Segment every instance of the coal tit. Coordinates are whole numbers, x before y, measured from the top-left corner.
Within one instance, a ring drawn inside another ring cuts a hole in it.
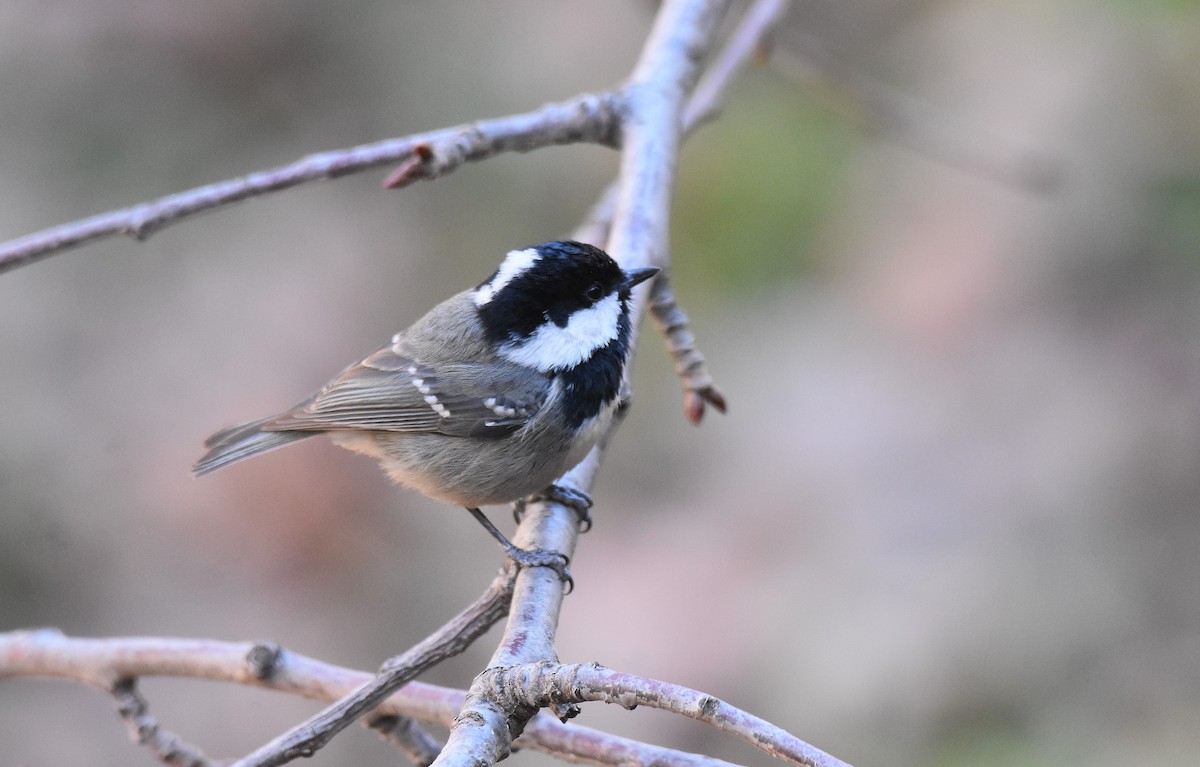
[[[432,498],[466,507],[521,566],[553,566],[566,578],[561,555],[515,548],[481,512],[479,506],[512,502],[551,487],[554,480],[580,461],[608,429],[618,403],[631,340],[630,289],[659,272],[653,267],[623,271],[611,257],[597,247],[573,241],[554,241],[509,252],[497,270],[484,282],[441,303],[375,353],[349,367],[304,402],[280,414],[220,431],[205,441],[209,451],[192,467],[197,476],[322,432],[345,448],[377,458],[389,477]]]

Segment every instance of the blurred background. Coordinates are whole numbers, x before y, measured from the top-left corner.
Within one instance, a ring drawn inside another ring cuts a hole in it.
[[[563,610],[559,655],[703,688],[857,765],[1195,765],[1200,739],[1200,4],[1117,0],[811,0],[794,4],[773,61],[742,78],[722,119],[699,132],[683,152],[672,228],[676,285],[731,410],[696,429],[683,420],[679,388],[654,332],[644,334],[635,376],[636,402],[595,487],[595,523],[571,564],[578,584]],[[111,239],[0,277],[0,630],[49,625],[83,636],[140,634],[269,640],[330,661],[368,670],[425,635],[479,593],[501,563],[497,548],[467,515],[388,484],[372,463],[316,439],[196,481],[188,472],[211,431],[290,406],[448,295],[489,275],[507,249],[569,233],[617,169],[612,151],[579,146],[500,158],[397,193],[381,190],[382,170],[254,200],[165,230],[143,243]],[[620,82],[634,62],[653,14],[645,3],[470,3],[9,0],[0,6],[0,237],[5,238],[332,149],[517,111]],[[98,692],[61,681],[0,680],[0,765],[150,765]],[[278,695],[206,682],[148,680],[143,687],[162,722],[215,757],[244,754],[317,707]],[[675,717],[588,706],[579,722],[759,766],[771,761],[721,735]],[[383,764],[401,758],[368,733],[352,728],[313,762]],[[494,647],[496,632],[427,679],[464,687]],[[513,763],[547,762],[525,751]]]

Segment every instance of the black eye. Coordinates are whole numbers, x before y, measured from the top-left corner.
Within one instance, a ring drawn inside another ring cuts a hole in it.
[[[586,289],[586,295],[588,299],[594,302],[598,301],[606,294],[603,286],[598,283],[594,283]]]

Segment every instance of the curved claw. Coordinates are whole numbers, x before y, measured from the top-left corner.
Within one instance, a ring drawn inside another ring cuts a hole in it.
[[[513,503],[512,515],[515,523],[519,525],[523,519],[527,505],[529,499],[521,498]]]
[[[576,488],[556,484],[552,484],[534,498],[547,500],[571,508],[576,514],[579,521],[581,533],[586,533],[593,527],[593,521],[590,514],[590,509],[593,505],[593,500],[587,493]]]

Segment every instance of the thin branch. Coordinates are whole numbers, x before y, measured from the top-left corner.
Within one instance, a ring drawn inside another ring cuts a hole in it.
[[[739,23],[696,86],[684,109],[682,117],[684,136],[688,136],[697,128],[720,113],[729,85],[745,67],[762,52],[767,38],[786,13],[790,4],[789,0],[756,0],[744,13]]]
[[[715,384],[704,357],[696,347],[696,341],[687,316],[678,304],[671,284],[669,272],[663,272],[656,279],[650,301],[650,312],[660,332],[666,340],[666,346],[674,362],[676,375],[683,381],[685,391],[684,410],[689,420],[698,425],[702,421],[707,404],[712,404],[721,414],[727,411],[726,399]]]
[[[188,190],[147,202],[54,227],[0,244],[0,273],[26,265],[71,248],[114,235],[128,235],[142,241],[160,229],[206,211],[254,197],[314,181],[334,178],[386,165],[405,163],[387,181],[394,187],[445,175],[467,162],[483,160],[504,152],[523,152],[554,145],[588,142],[611,146],[618,144],[618,102],[612,93],[585,94],[526,113],[497,118],[364,145],[310,155],[288,165]]]
[[[69,679],[109,692],[125,679],[154,676],[205,679],[258,687],[315,700],[334,701],[358,690],[373,679],[375,674],[352,670],[292,652],[271,643],[255,643],[157,637],[124,637],[97,639],[69,637],[54,628],[0,633],[0,677],[51,677]],[[411,681],[379,707],[377,712],[411,717],[428,723],[449,724],[462,700],[463,692]]]
[[[740,73],[758,54],[767,38],[786,12],[790,4],[788,0],[755,0],[747,10],[733,32],[709,65],[686,102],[681,118],[683,138],[690,137],[695,130],[719,114],[729,88]],[[616,208],[619,184],[614,181],[601,195],[581,224],[575,231],[574,238],[601,246],[606,245]]]
[[[333,701],[367,684],[374,675],[341,667],[286,650],[269,643],[241,643],[155,637],[126,637],[91,639],[68,637],[53,629],[0,633],[0,677],[57,677],[110,690],[121,679],[155,676],[207,679],[263,688],[316,700]],[[515,744],[569,761],[611,767],[734,767],[720,760],[629,740],[575,724],[568,726],[546,715],[535,716]],[[464,703],[465,692],[413,681],[382,702],[374,714],[410,717],[428,723],[449,726]]]
[[[787,11],[790,3],[786,0],[757,0],[748,9],[714,61],[706,70],[685,106],[682,116],[684,138],[701,125],[715,117],[721,111],[725,94],[734,78],[763,49],[765,40]],[[703,355],[698,349],[687,315],[679,305],[672,287],[669,270],[665,270],[654,282],[650,300],[650,311],[675,365],[675,371],[683,382],[685,391],[684,411],[689,420],[696,424],[701,423],[708,403],[724,414],[728,408],[724,396],[716,386]]]
[[[909,149],[935,162],[1034,194],[1055,194],[1068,180],[1069,170],[1061,159],[1029,146],[1023,146],[993,130],[971,125],[932,103],[898,89],[875,77],[855,70],[841,62],[815,39],[808,38],[798,50],[778,52],[774,57],[774,67],[784,76],[804,85],[814,86],[829,95],[834,89],[849,96],[850,103],[830,98],[834,109],[880,139]]]
[[[120,679],[110,690],[119,714],[125,722],[131,738],[134,742],[147,747],[155,757],[165,764],[175,767],[211,767],[212,763],[201,750],[187,743],[160,725],[156,718],[149,713],[147,700],[137,691],[136,678]]]
[[[507,614],[513,596],[514,568],[510,563],[475,602],[428,637],[404,653],[385,662],[376,676],[358,689],[234,763],[231,767],[274,767],[301,756],[312,755],[349,724],[378,707],[381,702],[402,686],[425,670],[466,650],[472,642]]]
[[[849,767],[845,763],[768,722],[707,694],[685,687],[612,670],[596,664],[561,665],[551,662],[487,669],[476,681],[476,686],[505,707],[512,709],[594,701],[616,704],[628,709],[642,705],[690,717],[729,733],[775,757],[808,767]]]

